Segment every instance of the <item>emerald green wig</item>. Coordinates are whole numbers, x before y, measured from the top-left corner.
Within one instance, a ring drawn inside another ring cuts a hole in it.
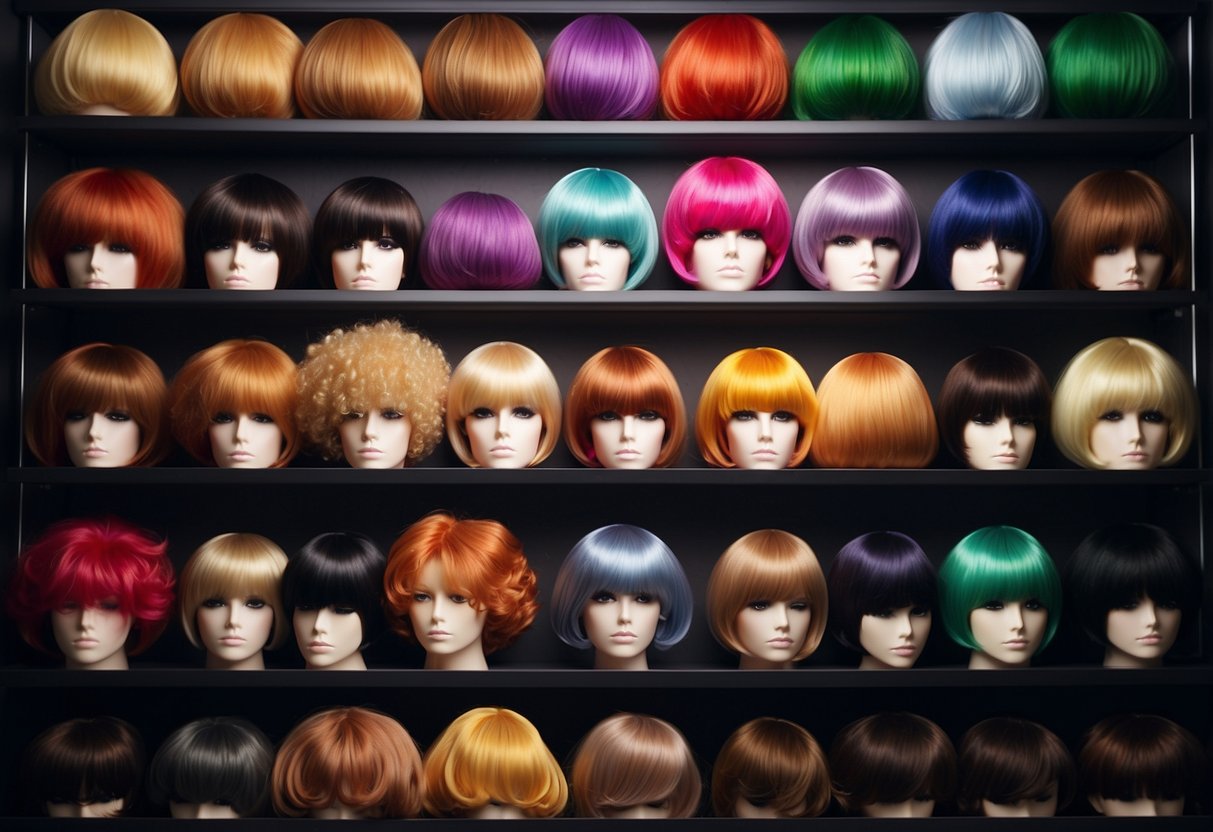
[[[870,15],[844,15],[830,22],[816,33],[799,56],[793,71],[792,106],[797,119],[841,120],[857,118],[896,119],[908,117],[917,105],[920,88],[920,72],[915,53],[899,31],[883,19]]]
[[[1156,28],[1140,16],[1127,12],[1106,12],[1082,15],[1068,22],[1050,42],[1046,57],[1054,104],[1059,115],[1078,118],[1138,118],[1156,113],[1170,98],[1173,72],[1172,56]]]

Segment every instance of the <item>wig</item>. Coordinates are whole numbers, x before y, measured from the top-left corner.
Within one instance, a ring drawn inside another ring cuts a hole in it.
[[[250,339],[229,339],[193,354],[174,378],[169,389],[170,413],[173,435],[179,445],[198,461],[207,465],[215,465],[209,435],[209,427],[214,417],[221,412],[240,413],[260,413],[269,416],[281,431],[283,439],[281,453],[271,468],[285,467],[299,450],[300,438],[295,419],[298,401],[295,364],[288,355],[276,346],[265,341]]]
[[[1061,116],[1075,118],[1138,118],[1155,114],[1172,96],[1172,56],[1157,29],[1137,14],[1126,12],[1103,12],[1078,16],[1064,25],[1049,45],[1046,56],[1054,106]]]
[[[50,613],[72,605],[95,607],[114,598],[119,612],[133,623],[127,645],[128,655],[136,655],[149,647],[163,631],[171,615],[173,603],[173,567],[166,553],[167,542],[155,539],[150,533],[112,516],[104,519],[70,519],[52,525],[20,555],[8,592],[8,610],[25,642],[38,649],[55,655],[46,643]]]
[[[1193,802],[1198,798],[1205,782],[1206,754],[1199,739],[1187,729],[1161,716],[1148,714],[1118,714],[1103,719],[1086,732],[1078,758],[1079,788],[1087,797],[1129,801],[1145,798],[1160,800],[1183,798]],[[1200,809],[1186,802],[1186,810]]]
[[[656,220],[647,198],[631,179],[616,171],[599,168],[583,168],[566,175],[553,186],[541,205],[538,221],[540,245],[543,267],[550,280],[559,287],[568,288],[559,263],[559,252],[563,244],[571,238],[613,240],[622,243],[629,253],[630,261],[623,289],[635,289],[647,279],[657,259],[659,246]]]
[[[444,26],[430,43],[424,62],[422,76],[426,102],[437,117],[447,119],[490,120],[529,120],[537,117],[544,102],[544,67],[538,51],[530,37],[515,21],[498,14],[478,13],[460,15]]]
[[[871,167],[846,167],[835,171],[820,180],[808,191],[797,215],[792,237],[793,252],[798,269],[808,282],[819,289],[830,289],[830,282],[822,267],[826,247],[841,234],[872,238],[888,237],[895,241],[900,252],[900,260],[892,288],[899,288],[911,279],[917,267],[921,248],[921,236],[916,210],[909,195],[898,181],[885,171]]]
[[[168,42],[154,26],[136,15],[117,9],[98,9],[81,14],[57,36],[39,61],[34,77],[34,93],[39,109],[46,115],[83,114],[96,107],[108,108],[134,116],[169,116],[176,111],[178,100],[178,80],[176,59]]]
[[[596,457],[591,430],[593,419],[604,412],[613,411],[621,416],[653,411],[666,423],[660,452],[652,467],[671,467],[678,462],[684,446],[687,426],[683,398],[675,378],[665,363],[654,354],[638,346],[618,346],[603,349],[591,356],[581,367],[571,383],[565,405],[564,435],[567,446],[581,464],[591,467],[603,467]]]
[[[225,533],[207,540],[191,556],[182,570],[178,583],[180,621],[187,638],[194,647],[203,648],[196,624],[197,611],[204,602],[212,598],[257,597],[273,610],[274,622],[268,647],[273,648],[280,646],[292,629],[282,600],[281,583],[288,560],[281,548],[268,538],[253,533]]]
[[[316,32],[302,52],[294,80],[294,91],[301,111],[307,118],[369,119],[415,119],[420,116],[423,102],[420,70],[410,49],[392,29],[382,22],[368,18],[345,18],[332,21]]]
[[[624,18],[611,14],[587,14],[574,19],[551,41],[545,61],[545,101],[552,118],[568,120],[641,120],[651,118],[656,108],[658,97],[658,67],[652,50],[642,34]]]
[[[983,815],[983,801],[1000,804],[1047,799],[1055,794],[1059,811],[1073,798],[1075,783],[1074,763],[1067,748],[1055,734],[1037,722],[1011,717],[992,717],[973,725],[961,738],[958,759],[960,778],[957,801],[961,813]]]
[[[1057,446],[1068,459],[1085,468],[1104,468],[1105,464],[1096,459],[1090,445],[1091,431],[1103,414],[1111,410],[1157,410],[1165,416],[1169,427],[1167,447],[1160,464],[1167,467],[1182,459],[1195,437],[1198,423],[1198,403],[1191,378],[1170,355],[1152,342],[1133,337],[1111,337],[1096,342],[1080,350],[1065,366],[1056,384],[1052,420],[1052,429]]]
[[[928,263],[932,274],[942,288],[952,287],[952,267],[954,252],[964,244],[992,240],[1000,247],[1011,243],[1027,256],[1020,288],[1036,288],[1036,279],[1048,245],[1048,220],[1039,198],[1030,186],[1016,175],[1002,170],[974,170],[955,180],[941,195],[931,214],[928,238]]]
[[[287,620],[291,620],[298,608],[349,607],[357,613],[361,622],[364,648],[379,635],[385,625],[381,601],[386,558],[369,538],[361,534],[348,532],[331,532],[321,534],[311,539],[289,558],[282,577],[282,600]]]
[[[748,721],[731,734],[718,754],[712,769],[712,805],[718,817],[736,817],[737,800],[744,800],[755,806],[771,808],[780,817],[817,817],[828,808],[831,795],[830,775],[824,753],[815,738],[801,726],[787,720],[764,717]]]
[[[526,718],[511,710],[498,707],[481,707],[465,712],[448,725],[425,754],[425,811],[435,817],[466,817],[489,804],[516,807],[528,818],[548,818],[562,814],[568,801],[568,787],[563,771],[537,730]]]
[[[861,814],[864,806],[881,803],[900,803],[923,798],[946,804],[953,797],[956,781],[956,756],[954,748],[946,733],[936,724],[921,716],[905,712],[883,712],[864,717],[844,727],[835,737],[830,749],[829,764],[835,797],[846,814]]]
[[[200,804],[217,803],[231,807],[238,817],[254,817],[263,813],[268,804],[270,773],[274,758],[272,743],[258,727],[241,718],[218,716],[194,720],[175,730],[158,749],[151,762],[148,774],[148,792],[152,801],[159,804],[172,803]]]
[[[33,813],[44,814],[46,803],[102,803],[120,799],[124,802],[117,815],[132,815],[137,807],[145,762],[144,746],[138,730],[126,721],[112,716],[73,719],[54,725],[37,736],[25,750],[19,778],[23,784],[22,792]]]
[[[581,741],[575,752],[570,777],[577,815],[581,817],[607,817],[612,810],[660,802],[667,804],[670,819],[692,817],[697,810],[702,790],[700,775],[692,752],[683,734],[670,723],[652,716],[632,713],[618,713],[599,722]]]
[[[292,88],[303,45],[297,35],[279,20],[264,14],[235,12],[215,18],[198,30],[191,39],[181,60],[181,87],[186,100],[197,115],[226,118],[291,118],[295,113]]]
[[[1053,278],[1055,287],[1065,289],[1094,289],[1091,275],[1094,259],[1105,247],[1148,244],[1163,254],[1165,258],[1159,289],[1186,288],[1188,281],[1188,234],[1175,203],[1160,182],[1148,174],[1134,170],[1102,170],[1085,177],[1067,194],[1054,217],[1052,229],[1054,245]]]
[[[663,60],[660,78],[660,97],[663,114],[671,120],[761,120],[778,118],[788,98],[788,60],[778,36],[761,20],[746,14],[715,14],[700,17],[683,27],[670,43]]]
[[[316,264],[321,283],[326,286],[333,286],[331,258],[333,252],[345,244],[362,240],[377,240],[383,237],[389,237],[404,249],[405,261],[404,276],[414,273],[424,222],[420,209],[411,194],[403,187],[392,181],[378,177],[364,176],[346,181],[327,196],[317,212],[313,230],[313,241]]]
[[[738,632],[737,619],[742,610],[755,600],[782,601],[807,600],[810,618],[805,642],[791,659],[798,661],[810,656],[817,648],[825,631],[829,613],[829,604],[825,578],[815,554],[804,540],[788,532],[775,529],[765,529],[748,533],[731,544],[717,561],[710,575],[706,596],[707,612],[710,628],[717,641],[734,653],[746,652]]]
[[[420,247],[420,271],[425,284],[433,289],[530,289],[536,286],[542,274],[542,263],[536,234],[527,215],[514,201],[502,195],[469,191],[456,194],[444,202],[433,215]]]
[[[538,354],[521,344],[498,341],[481,345],[470,352],[457,366],[451,376],[446,417],[446,430],[448,438],[457,455],[467,466],[480,467],[472,455],[464,424],[471,413],[478,408],[487,407],[495,410],[523,405],[532,408],[544,424],[535,457],[528,465],[537,465],[550,455],[560,437],[562,412],[560,392],[554,376],[548,366]]]
[[[935,458],[938,448],[938,431],[930,398],[920,378],[911,366],[901,359],[885,353],[856,353],[839,361],[822,379],[818,389],[819,411],[816,436],[810,452],[810,459],[817,467],[838,468],[925,468]]]
[[[100,242],[123,245],[135,255],[137,267],[137,288],[176,288],[181,285],[185,263],[183,240],[184,211],[170,190],[151,175],[138,170],[95,167],[68,174],[54,183],[41,197],[30,224],[27,241],[28,268],[34,281],[41,288],[68,287],[64,257],[75,246],[92,246]]]
[[[996,11],[965,13],[950,22],[930,45],[924,64],[924,90],[926,108],[930,118],[944,120],[995,119],[1030,119],[1042,117],[1047,104],[1047,82],[1044,59],[1032,33],[1020,20],[1008,14]]]
[[[984,527],[971,533],[958,542],[947,555],[939,570],[939,593],[943,622],[950,637],[959,644],[974,651],[982,650],[970,627],[970,613],[991,600],[1011,601],[1036,598],[1049,614],[1046,631],[1038,649],[1047,648],[1057,629],[1062,611],[1062,583],[1050,555],[1033,536],[1017,528],[1005,525]]]
[[[300,817],[339,803],[358,811],[367,818],[410,818],[420,815],[423,798],[423,776],[422,761],[415,742],[401,724],[387,715],[362,707],[338,707],[312,714],[295,726],[282,743],[273,764],[271,780],[273,806],[280,815]]]
[[[917,105],[920,85],[919,67],[913,50],[897,29],[882,19],[871,15],[842,15],[822,27],[811,39],[798,58],[793,69],[791,98],[794,115],[800,120],[885,119],[900,119],[909,117]]]
[[[551,599],[552,627],[563,642],[580,650],[592,647],[582,622],[583,611],[595,595],[603,591],[627,595],[647,594],[656,598],[660,606],[660,618],[653,643],[660,650],[668,649],[683,639],[689,630],[692,615],[693,597],[687,577],[675,555],[663,541],[651,532],[633,525],[614,524],[598,528],[586,535],[574,545],[560,567]]]
[[[429,455],[441,440],[450,367],[440,346],[418,333],[407,329],[397,320],[387,319],[370,324],[361,323],[348,330],[336,329],[308,347],[307,356],[298,368],[299,399],[298,424],[306,439],[328,459],[340,458],[342,451],[339,427],[347,415],[375,409],[395,409],[404,415],[412,426],[406,463],[413,463]]]
[[[936,570],[920,546],[906,534],[890,531],[877,531],[858,536],[843,546],[831,562],[828,580],[830,603],[829,630],[841,644],[850,649],[861,653],[865,652],[860,642],[860,631],[863,617],[905,607],[924,607],[933,611],[938,607]]]
[[[662,236],[664,249],[671,266],[683,281],[693,285],[699,282],[691,267],[693,250],[698,234],[705,229],[731,230],[741,229],[758,231],[767,247],[767,266],[757,285],[761,286],[771,281],[782,266],[791,237],[791,219],[786,200],[778,184],[763,167],[752,161],[738,157],[710,157],[693,165],[679,177],[670,194],[662,219]]]

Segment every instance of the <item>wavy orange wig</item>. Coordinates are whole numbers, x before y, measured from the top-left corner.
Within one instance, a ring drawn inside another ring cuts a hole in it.
[[[499,14],[478,13],[461,15],[448,23],[434,38],[424,60],[422,79],[426,102],[437,117],[447,119],[490,120],[529,120],[537,117],[544,101],[544,73],[542,61],[533,41],[517,23]]]
[[[279,20],[264,14],[234,12],[211,20],[193,35],[182,58],[180,71],[182,91],[190,106],[197,115],[229,118],[242,117],[291,118],[294,114],[293,83],[303,44],[295,33]]]
[[[417,119],[421,113],[422,103],[421,76],[414,56],[402,39],[383,22],[366,18],[347,18],[330,22],[315,34],[304,49],[295,78],[295,94],[301,111],[309,118]]]

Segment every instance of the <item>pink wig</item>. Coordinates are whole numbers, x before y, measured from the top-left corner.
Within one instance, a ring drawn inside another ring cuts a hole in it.
[[[533,226],[525,213],[515,202],[501,195],[464,191],[448,199],[434,214],[421,244],[419,261],[423,280],[431,289],[531,289],[538,283],[542,274],[540,249]]]

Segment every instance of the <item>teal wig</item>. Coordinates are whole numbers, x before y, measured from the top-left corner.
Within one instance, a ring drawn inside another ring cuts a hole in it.
[[[1046,56],[1054,103],[1059,116],[1080,118],[1138,118],[1156,113],[1170,99],[1173,70],[1172,56],[1156,28],[1138,15],[1126,12],[1107,12],[1082,15],[1068,22],[1050,42]]]
[[[917,105],[920,87],[920,72],[916,57],[911,47],[897,29],[882,19],[871,15],[844,15],[830,22],[816,33],[799,56],[793,71],[792,106],[797,119],[837,120],[858,118],[887,119],[907,118]]]

